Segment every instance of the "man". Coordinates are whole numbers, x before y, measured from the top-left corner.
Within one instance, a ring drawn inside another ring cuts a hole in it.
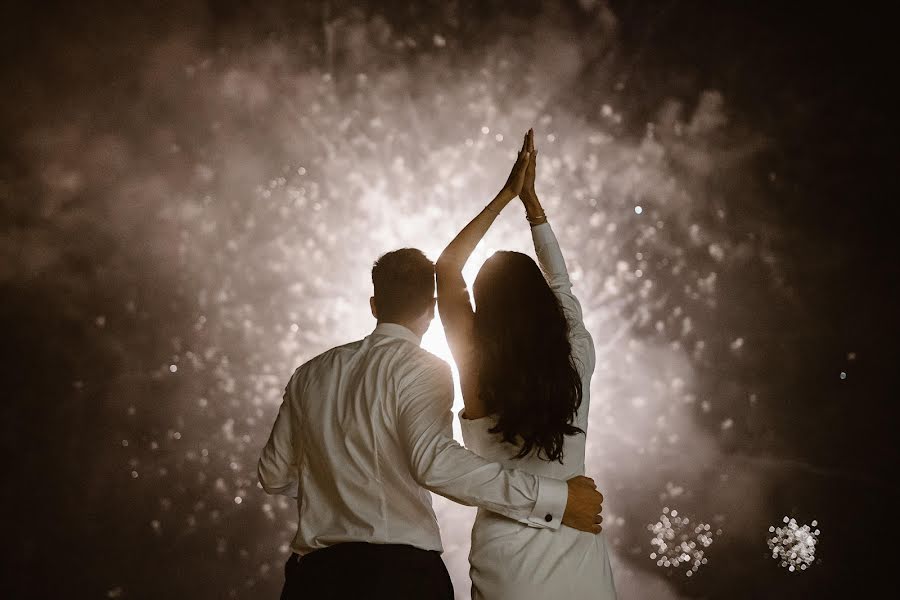
[[[330,598],[453,599],[452,583],[440,555],[443,549],[429,490],[463,504],[479,506],[535,527],[558,528],[561,524],[596,533],[601,529],[594,523],[603,499],[590,479],[578,476],[566,482],[511,469],[489,462],[460,446],[452,437],[453,382],[449,364],[420,348],[420,341],[434,317],[434,265],[421,251],[407,248],[384,254],[372,268],[374,294],[369,303],[378,325],[367,338],[329,350],[297,368],[286,387],[283,402],[258,465],[259,480],[266,492],[297,498],[299,520],[281,598]]]

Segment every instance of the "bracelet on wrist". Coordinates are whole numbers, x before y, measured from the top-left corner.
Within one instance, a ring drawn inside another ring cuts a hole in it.
[[[547,222],[546,214],[542,212],[538,215],[531,216],[526,212],[526,219],[532,226],[541,224]]]

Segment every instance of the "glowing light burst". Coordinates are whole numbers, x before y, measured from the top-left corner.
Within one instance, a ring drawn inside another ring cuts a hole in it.
[[[656,467],[661,458],[681,456],[701,439],[690,424],[692,371],[687,358],[703,359],[706,345],[698,328],[703,312],[716,304],[716,272],[735,250],[726,232],[717,231],[715,224],[685,220],[692,199],[668,170],[665,145],[650,135],[638,144],[619,142],[601,131],[543,113],[533,98],[522,100],[530,113],[522,122],[494,112],[487,134],[481,112],[460,110],[420,124],[419,138],[429,140],[428,153],[404,133],[410,114],[372,111],[372,104],[340,98],[330,77],[309,80],[320,101],[297,109],[296,120],[318,133],[274,164],[260,164],[251,194],[224,187],[213,193],[196,195],[172,215],[186,235],[179,261],[197,297],[198,315],[189,352],[173,341],[179,359],[166,364],[166,377],[184,377],[204,371],[212,376],[209,405],[202,405],[197,420],[226,417],[220,433],[194,433],[211,451],[210,457],[189,455],[187,468],[203,469],[212,460],[224,473],[210,491],[214,500],[191,511],[219,516],[253,508],[291,520],[294,507],[283,499],[268,500],[252,492],[254,463],[289,373],[301,363],[328,348],[369,334],[375,323],[368,309],[371,264],[381,253],[401,247],[419,247],[432,259],[496,192],[507,176],[524,123],[546,131],[537,181],[597,345],[598,364],[593,383],[588,465],[633,464],[637,454]],[[484,260],[499,248],[534,254],[521,205],[515,200],[498,218],[462,273],[470,286]],[[447,560],[457,587],[465,590],[470,511],[437,497],[434,506],[442,527]],[[661,565],[699,569],[712,536],[706,530],[691,532],[685,547],[659,536]],[[456,106],[499,105],[502,94],[468,83],[455,90],[436,87],[433,94],[454,93]],[[438,317],[423,338],[423,347],[454,365]],[[389,100],[402,92],[385,79],[366,83],[367,99]],[[329,135],[347,123],[347,115],[357,115],[354,134]],[[681,536],[684,523],[674,515],[663,524]],[[426,111],[429,95],[409,109]],[[391,154],[372,151],[390,140]],[[226,174],[228,165],[212,165],[212,172]],[[279,532],[285,542],[294,534],[287,527]],[[457,376],[456,411],[461,407],[458,380]],[[714,243],[717,253],[704,251]]]
[[[686,575],[690,577],[699,570],[701,566],[707,563],[706,550],[713,542],[715,534],[720,534],[721,530],[711,531],[711,525],[703,523],[692,524],[689,518],[679,515],[677,510],[665,506],[657,523],[646,526],[654,535],[650,543],[656,550],[650,553],[650,558],[656,561],[657,566],[676,569],[680,567],[686,568]]]
[[[784,526],[770,526],[768,530],[771,535],[767,541],[769,548],[772,552],[772,557],[779,562],[780,566],[787,568],[789,572],[804,571],[814,563],[816,546],[820,532],[816,527],[818,521],[814,520],[809,524],[799,525],[793,517],[784,516],[783,520]]]
[[[255,465],[290,373],[301,363],[326,349],[367,335],[376,324],[368,309],[371,264],[381,253],[405,246],[419,247],[432,259],[496,192],[506,178],[522,134],[531,125],[539,135],[538,191],[558,236],[597,351],[586,461],[588,472],[631,491],[609,496],[612,509],[625,514],[661,466],[672,470],[713,454],[715,441],[694,425],[694,412],[720,410],[716,397],[697,397],[692,363],[753,351],[753,339],[707,315],[716,308],[724,276],[754,259],[773,271],[779,264],[766,245],[766,222],[752,212],[749,200],[733,215],[702,192],[703,169],[716,167],[723,131],[703,125],[722,122],[720,104],[701,101],[692,116],[669,109],[641,140],[620,135],[624,115],[608,103],[588,120],[559,108],[554,95],[566,88],[552,47],[534,60],[510,46],[484,52],[472,66],[442,58],[341,78],[279,58],[278,48],[260,49],[244,59],[224,54],[193,56],[187,80],[179,57],[159,71],[161,98],[191,108],[172,112],[176,122],[134,137],[154,142],[132,154],[154,161],[154,169],[135,168],[109,196],[135,201],[99,203],[119,211],[111,221],[116,239],[136,240],[128,248],[148,249],[146,285],[126,302],[125,314],[161,340],[155,366],[121,379],[121,417],[111,442],[122,453],[120,474],[141,498],[158,494],[161,506],[145,511],[152,530],[163,536],[215,532],[215,552],[251,553],[258,573],[247,572],[247,581],[273,579],[292,534],[296,507],[284,497],[268,498],[257,489]],[[671,511],[652,529],[660,566],[698,568],[713,537]],[[498,248],[534,254],[521,205],[515,200],[498,218],[462,273],[470,285],[482,263]],[[436,498],[448,563],[457,589],[465,589],[471,510]],[[438,317],[423,338],[423,347],[454,365]],[[164,382],[168,403],[140,395],[130,377]],[[249,536],[243,523],[249,511],[261,512],[270,528]],[[91,322],[106,335],[123,335],[111,317],[91,315]],[[118,155],[106,137],[93,141],[110,152],[88,155]],[[628,542],[621,517],[609,531]],[[741,428],[722,413],[729,435]]]
[[[436,315],[434,322],[422,339],[422,347],[451,364],[453,364],[453,360],[439,317]]]

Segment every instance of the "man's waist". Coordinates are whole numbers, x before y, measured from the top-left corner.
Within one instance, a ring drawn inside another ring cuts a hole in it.
[[[292,552],[301,556],[338,545],[351,544],[359,544],[384,548],[398,546],[413,548],[420,550],[442,553],[443,549],[439,531],[431,532],[422,530],[404,535],[400,534],[391,536],[375,536],[367,537],[355,536],[349,533],[322,533],[306,539],[300,531],[291,546]]]
[[[425,553],[440,555],[443,551],[431,549],[425,549],[408,544],[361,542],[343,542],[312,550],[302,554],[292,551],[292,558],[298,561],[302,558],[313,556],[322,557],[327,554],[336,556],[346,554],[351,554],[361,557],[380,554],[389,554],[394,556],[413,555]]]

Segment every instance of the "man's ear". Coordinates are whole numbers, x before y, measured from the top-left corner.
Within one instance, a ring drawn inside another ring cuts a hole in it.
[[[376,305],[375,302],[374,296],[370,296],[370,307],[372,315],[377,319],[378,318]]]

